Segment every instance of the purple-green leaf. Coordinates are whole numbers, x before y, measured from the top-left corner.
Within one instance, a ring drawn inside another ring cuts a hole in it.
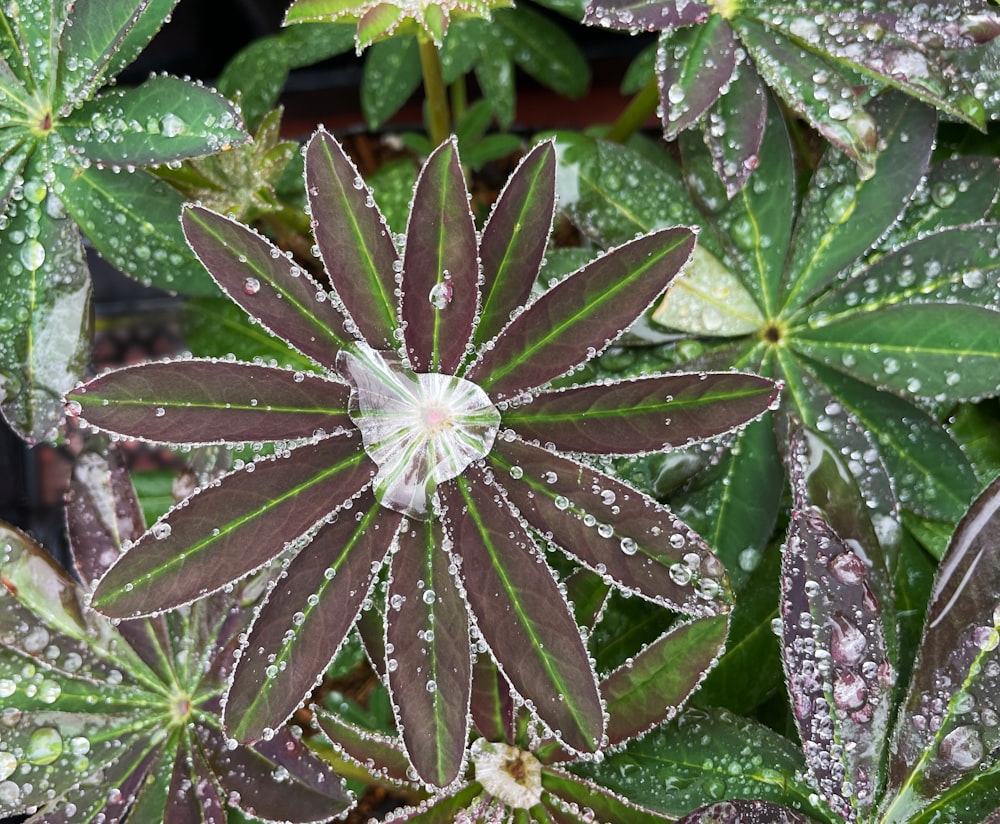
[[[608,744],[614,746],[643,733],[654,725],[671,719],[712,668],[724,648],[728,629],[728,616],[719,615],[699,619],[676,625],[602,681],[600,688],[605,701],[609,720],[607,728]]]
[[[533,527],[593,571],[617,583],[620,588],[695,617],[729,611],[729,584],[722,564],[698,535],[655,500],[604,474],[516,439],[508,440],[500,436],[489,459],[504,480],[507,499]]]
[[[713,13],[713,6],[684,0],[655,0],[651,2],[640,0],[610,0],[606,2],[592,0],[587,9],[584,23],[617,29],[657,31],[689,26],[706,22]]]
[[[541,264],[554,214],[555,182],[555,154],[553,142],[548,141],[538,145],[524,157],[502,191],[483,229],[480,250],[483,283],[481,316],[475,332],[474,343],[483,343],[493,338],[511,319],[511,314],[527,302]]]
[[[568,820],[581,823],[590,820],[620,824],[654,824],[672,819],[655,813],[630,802],[629,798],[617,794],[595,783],[575,775],[550,767],[542,771],[543,805],[557,823],[567,821],[562,815],[569,811],[574,817]],[[581,810],[593,811],[588,814],[580,815]]]
[[[393,538],[400,516],[378,505],[367,489],[348,507],[344,507],[333,522],[323,525],[312,540],[277,577],[252,627],[232,679],[223,716],[228,733],[240,740],[256,740],[278,726],[292,714],[329,665],[347,635],[376,580],[376,574]],[[326,505],[332,512],[338,499],[330,496]]]
[[[713,803],[700,808],[681,818],[678,824],[812,824],[813,820],[784,806],[766,801],[735,799]]]
[[[388,686],[402,724],[402,738],[409,758],[421,779],[432,786],[447,787],[460,775],[464,762],[468,733],[472,667],[467,610],[449,568],[453,560],[441,549],[444,539],[440,521],[411,521],[398,532],[398,549],[393,555],[387,592],[385,634],[389,665]]]
[[[503,415],[504,423],[512,427],[525,439],[543,443],[552,443],[561,451],[624,455],[646,453],[683,446],[728,432],[758,417],[777,401],[778,391],[773,382],[756,376],[733,373],[691,373],[627,380],[610,385],[600,384],[536,393],[530,403],[514,407]]]
[[[702,117],[717,100],[731,79],[736,68],[737,43],[731,27],[721,15],[712,15],[704,25],[681,28],[662,35],[658,41],[657,61],[664,67],[657,74],[665,137],[670,141]]]
[[[768,119],[768,95],[759,77],[746,62],[736,66],[726,91],[720,96],[708,114],[708,121],[704,129],[704,140],[710,151],[716,173],[724,184],[727,196],[732,199],[743,189],[750,175],[761,163],[761,156],[766,150],[764,146],[765,129]],[[771,184],[768,189],[774,188],[775,184]]]
[[[265,328],[326,368],[335,367],[337,353],[345,346],[349,338],[338,331],[343,328],[344,318],[332,306],[326,291],[309,274],[263,237],[232,219],[198,206],[188,206],[182,216],[182,224],[189,244],[205,267],[230,298]]]
[[[102,375],[67,395],[71,408],[93,426],[114,433],[161,442],[206,443],[289,440],[313,437],[318,433],[339,434],[352,427],[348,412],[349,386],[303,372],[250,364],[210,360],[182,360],[135,365]]]
[[[492,348],[485,351],[464,376],[488,390],[493,398],[509,398],[543,385],[600,353],[622,334],[651,304],[688,260],[694,245],[694,233],[686,228],[669,228],[634,240],[609,252],[562,281],[528,306],[504,331]]]
[[[397,255],[388,226],[357,169],[334,138],[321,128],[309,141],[306,152],[306,189],[313,222],[313,230],[322,261],[334,288],[361,334],[369,344],[378,349],[389,349],[398,344],[392,334],[397,325],[395,296]]]
[[[888,788],[897,794],[890,811],[903,816],[911,814],[964,776],[977,773],[1000,744],[1000,727],[992,723],[1000,708],[998,699],[1000,596],[1000,481],[994,481],[977,499],[957,527],[947,552],[938,568],[925,621],[923,636],[908,693],[902,704],[890,750]]]
[[[411,767],[400,740],[366,730],[349,723],[335,714],[319,708],[315,708],[315,718],[319,728],[341,755],[354,761],[380,780],[386,780],[400,784],[408,784],[412,781],[409,771]]]
[[[476,730],[489,741],[514,741],[515,708],[508,684],[497,668],[494,662],[487,656],[479,656],[474,664],[470,705],[471,719]]]
[[[817,509],[794,508],[783,558],[781,611],[784,666],[793,712],[809,768],[820,794],[838,814],[849,820],[865,815],[874,805],[879,781],[879,752],[887,733],[890,693],[895,674],[888,658],[879,604],[867,581],[869,574],[863,555],[867,548],[848,544],[830,528]],[[800,508],[808,499],[801,473],[811,456],[803,449],[793,451],[791,468]],[[832,747],[833,742],[856,741],[856,747]]]
[[[441,487],[443,505],[447,508],[446,526],[453,535],[455,554],[461,558],[465,594],[481,634],[505,676],[524,699],[532,701],[535,712],[565,744],[576,750],[590,752],[599,746],[604,730],[604,716],[600,701],[595,673],[568,605],[534,541],[502,500],[498,487],[484,472],[470,468],[465,475]]]
[[[268,562],[286,546],[333,513],[370,481],[375,468],[352,439],[329,438],[297,448],[287,457],[274,456],[250,463],[194,496],[156,523],[103,577],[94,594],[94,606],[112,616],[127,618],[168,609],[204,596],[244,576]]]
[[[404,326],[407,353],[417,372],[440,371],[452,374],[465,357],[479,303],[479,270],[476,232],[456,143],[453,139],[444,143],[429,157],[418,178],[409,220],[403,262],[403,294],[401,300],[401,315]]]

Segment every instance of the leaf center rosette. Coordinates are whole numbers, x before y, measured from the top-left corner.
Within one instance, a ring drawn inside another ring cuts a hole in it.
[[[375,483],[375,495],[383,506],[420,520],[428,519],[428,504],[437,486],[460,475],[471,463],[488,455],[493,445],[500,423],[500,414],[481,387],[461,378],[438,373],[413,373],[395,354],[375,350],[363,343],[340,353],[337,363],[340,374],[351,386],[349,414],[361,434],[366,452],[378,467]]]

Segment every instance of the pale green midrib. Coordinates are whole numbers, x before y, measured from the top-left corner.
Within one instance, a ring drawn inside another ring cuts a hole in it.
[[[688,280],[680,278],[671,287],[671,291],[676,290],[686,291],[703,303],[708,305],[725,314],[749,324],[760,325],[765,322],[768,316],[761,311],[755,300],[753,304],[756,314],[749,314],[734,310],[732,306],[724,300],[707,291],[696,287]]]
[[[173,556],[165,563],[145,574],[146,580],[152,580],[154,575],[158,575],[183,563],[195,553],[199,553],[263,514],[314,486],[326,480],[331,476],[368,457],[365,453],[359,452],[345,460],[331,466],[304,482],[291,488],[282,494],[270,499],[255,510],[220,527],[218,535],[211,535],[191,545],[187,551]],[[123,586],[114,589],[98,601],[105,606],[122,594],[129,594]]]
[[[506,569],[497,556],[495,547],[488,530],[480,515],[477,505],[470,494],[466,480],[460,477],[456,484],[462,495],[495,571],[508,596],[509,601],[514,608],[519,623],[527,632],[530,638],[532,647],[551,681],[558,688],[560,693],[567,700],[563,703],[569,710],[579,732],[586,741],[591,738],[586,732],[586,725],[582,723],[582,718],[574,703],[567,697],[573,693],[558,671],[553,667],[551,657],[543,652],[544,648],[536,632],[533,624],[521,607],[521,602],[506,573]]]
[[[569,315],[563,320],[552,327],[546,334],[533,338],[533,342],[511,358],[506,364],[493,370],[481,384],[484,388],[494,384],[533,356],[539,350],[561,335],[564,331],[584,318],[594,315],[597,309],[611,302],[615,296],[632,285],[634,281],[675,251],[686,241],[688,237],[683,237],[667,248],[661,248],[658,254],[649,256],[642,266],[637,267],[610,287],[602,292],[600,298],[587,304],[579,311]],[[672,278],[668,278],[665,287]],[[586,359],[582,354],[580,359]],[[551,291],[545,295],[552,295]]]
[[[309,415],[320,413],[332,416],[348,414],[348,408],[334,409],[327,407],[304,407],[278,406],[263,404],[253,405],[246,403],[215,403],[207,401],[196,401],[192,402],[178,400],[168,401],[148,399],[120,398],[106,398],[88,393],[74,396],[83,405],[92,400],[103,403],[106,399],[116,407],[146,407],[155,406],[173,410],[198,410],[207,409],[227,411],[247,411],[263,413],[298,413]]]
[[[871,341],[879,347],[879,356],[887,353],[908,354],[919,354],[923,356],[945,356],[953,359],[956,355],[963,356],[983,357],[994,359],[1000,358],[1000,352],[996,349],[981,350],[968,348],[964,349],[948,349],[935,346],[931,347],[926,346],[885,343],[881,341]],[[862,349],[867,351],[869,344],[859,341],[845,341],[829,340],[821,338],[811,338],[807,336],[798,338],[796,348],[832,349],[836,350],[851,349]],[[812,344],[812,347],[803,345]]]
[[[760,297],[764,300],[763,315],[765,320],[773,318],[775,313],[774,300],[767,275],[769,268],[763,256],[763,247],[761,243],[762,234],[760,228],[760,223],[747,195],[747,190],[745,186],[740,189],[740,198],[744,201],[745,213],[751,225],[754,237],[754,257],[759,281]]]
[[[360,251],[364,271],[369,281],[375,288],[374,292],[378,295],[379,299],[378,307],[386,324],[386,331],[390,333],[397,325],[393,307],[394,303],[386,292],[382,281],[378,276],[377,270],[368,244],[360,229],[357,219],[348,197],[347,192],[337,171],[334,161],[326,141],[322,139],[321,146],[328,163],[329,168],[340,189],[343,208],[343,213],[347,216],[349,228],[354,239],[354,248]]]
[[[442,670],[436,652],[438,648],[436,632],[434,638],[430,644],[435,654],[429,655],[430,676],[438,686],[432,697],[433,710],[435,717],[440,719],[443,715],[442,708],[447,711],[450,701],[449,697],[442,694],[437,673]],[[445,777],[448,765],[445,755],[447,740],[446,725],[442,723],[435,723],[434,728],[437,742],[436,753],[436,770],[438,778]],[[424,521],[425,544],[429,551],[425,553],[425,580],[429,581],[433,590],[440,591],[434,582],[432,553],[440,550],[434,545],[432,521]],[[434,614],[437,600],[427,605],[427,626],[433,626],[436,622]]]

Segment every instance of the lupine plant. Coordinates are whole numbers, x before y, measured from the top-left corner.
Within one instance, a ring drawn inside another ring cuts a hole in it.
[[[28,536],[8,525],[0,526],[3,571],[0,618],[0,692],[4,704],[0,734],[0,815],[37,811],[30,822],[117,822],[127,810],[131,821],[226,822],[233,807],[260,819],[302,822],[329,821],[351,803],[339,777],[286,730],[272,740],[249,747],[230,745],[220,719],[220,703],[232,661],[232,649],[251,618],[252,583],[163,616],[115,624],[85,606],[93,583],[119,555],[121,543],[138,536],[146,526],[121,458],[85,453],[77,465],[66,512],[77,581]],[[297,796],[294,806],[286,803],[290,790]]]
[[[584,22],[632,32],[661,31],[656,49],[655,78],[637,99],[635,110],[618,128],[628,132],[658,103],[667,139],[699,123],[729,197],[739,190],[759,163],[769,100],[763,89],[768,86],[789,108],[857,162],[861,175],[871,175],[878,149],[877,124],[865,107],[871,96],[890,87],[898,89],[980,129],[986,125],[986,84],[977,85],[975,76],[959,69],[953,55],[991,41],[1000,31],[1000,19],[987,3],[969,0],[922,3],[886,2],[877,6],[854,2],[803,2],[783,4],[737,0],[694,2],[687,0],[591,0]]]
[[[132,61],[168,18],[176,0],[23,0],[6,5],[0,23],[0,201],[4,211],[0,235],[0,288],[4,296],[0,327],[0,412],[28,440],[53,439],[61,416],[64,385],[81,375],[88,359],[91,332],[90,279],[80,233],[119,268],[147,284],[202,293],[209,288],[187,248],[177,222],[184,196],[135,167],[217,152],[247,139],[232,103],[203,86],[169,76],[154,77],[135,89],[101,89]]]
[[[119,619],[152,614],[197,600],[269,565],[275,572],[266,601],[245,640],[223,711],[230,733],[241,741],[271,737],[321,677],[386,568],[385,669],[407,752],[422,780],[441,788],[455,780],[464,766],[472,677],[472,641],[485,645],[518,696],[570,751],[594,752],[606,738],[606,719],[595,673],[569,605],[545,555],[559,550],[630,594],[696,617],[728,612],[730,595],[724,568],[700,537],[658,503],[574,455],[628,455],[660,450],[729,432],[766,411],[777,399],[777,387],[767,379],[737,373],[650,375],[625,382],[547,389],[547,385],[603,352],[657,297],[690,255],[694,237],[687,228],[669,228],[632,240],[530,299],[554,212],[555,152],[543,142],[525,157],[478,236],[455,145],[444,142],[422,169],[400,255],[363,179],[332,137],[319,131],[306,148],[306,183],[316,242],[329,281],[321,283],[257,233],[204,207],[190,207],[182,220],[192,247],[224,291],[258,323],[316,362],[315,373],[212,359],[145,364],[101,376],[69,394],[70,408],[90,424],[114,433],[170,443],[276,442],[275,453],[256,458],[192,497],[151,527],[104,576],[94,592],[93,606]]]

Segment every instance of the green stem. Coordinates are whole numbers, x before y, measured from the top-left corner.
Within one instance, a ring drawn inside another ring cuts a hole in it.
[[[451,112],[456,123],[460,122],[468,109],[468,103],[464,76],[459,78],[449,86],[451,108]]]
[[[427,129],[430,140],[436,146],[445,141],[450,134],[451,128],[447,92],[443,79],[439,53],[436,46],[430,39],[420,35],[418,39],[426,102]]]
[[[651,115],[655,113],[659,98],[659,92],[655,75],[633,98],[619,117],[611,127],[605,136],[609,140],[620,143],[625,143],[631,135],[644,125]]]

